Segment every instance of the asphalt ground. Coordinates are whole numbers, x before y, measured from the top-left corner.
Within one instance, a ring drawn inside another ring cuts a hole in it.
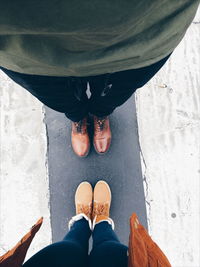
[[[129,229],[129,219],[132,213],[136,212],[143,225],[147,228],[147,223],[145,201],[140,156],[140,151],[137,128],[137,123],[134,97],[132,97],[124,105],[119,108],[110,116],[110,120],[113,138],[109,152],[104,155],[98,155],[92,146],[89,155],[85,158],[78,158],[72,151],[70,138],[71,130],[71,122],[62,114],[46,108],[46,113],[45,122],[47,126],[48,144],[48,160],[49,172],[50,194],[50,206],[51,218],[52,236],[53,242],[61,240],[68,230],[67,225],[71,217],[75,215],[74,196],[76,188],[80,182],[87,180],[94,186],[97,181],[102,179],[108,182],[111,188],[112,194],[111,217],[115,223],[115,230],[121,242],[128,245]],[[89,127],[92,134],[92,122]]]

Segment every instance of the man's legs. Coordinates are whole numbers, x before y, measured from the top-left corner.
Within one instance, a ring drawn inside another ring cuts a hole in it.
[[[88,267],[88,242],[91,232],[88,221],[84,217],[74,223],[68,233],[63,240],[63,241],[55,243],[46,247],[37,253],[26,262],[22,267],[36,267],[40,266],[57,267],[81,267],[79,266]]]
[[[89,101],[89,112],[94,115],[98,117],[102,117],[110,115],[114,110],[117,107],[121,105],[127,101],[137,89],[143,86],[155,75],[168,59],[170,55],[156,63],[149,66],[137,69],[130,70],[118,72],[110,74],[106,74],[92,77],[89,77],[90,89],[91,93],[91,97]]]
[[[44,104],[49,107],[59,112],[65,113],[66,117],[70,119],[71,121],[78,122],[87,116],[88,112],[88,99],[86,93],[87,86],[87,82],[83,79],[79,78],[65,77],[60,77],[46,76],[23,74],[19,73],[8,70],[4,68],[0,67],[0,69],[6,73],[11,79],[23,87],[27,90]]]
[[[121,105],[127,101],[137,89],[141,87],[149,81],[164,64],[169,57],[169,56],[150,66],[142,68],[118,72],[111,74],[105,74],[92,77],[88,78],[90,86],[91,96],[89,100],[89,112],[94,115],[94,134],[93,141],[94,147],[97,152],[101,154],[107,152],[110,146],[111,142],[111,130],[109,124],[109,115],[113,112],[115,108]]]
[[[90,266],[93,267],[127,267],[128,265],[128,258],[127,253],[128,249],[125,245],[121,244],[111,226],[108,222],[100,222],[100,223],[96,225],[92,235],[93,239],[93,248],[90,254],[89,258]]]

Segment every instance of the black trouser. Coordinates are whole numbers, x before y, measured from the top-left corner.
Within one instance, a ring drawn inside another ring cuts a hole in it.
[[[11,71],[4,68],[0,67],[11,79],[26,89],[43,103],[54,110],[65,113],[66,117],[73,121],[79,121],[85,117],[90,113],[99,117],[110,115],[114,110],[117,107],[127,101],[136,90],[146,84],[158,71],[164,64],[170,55],[154,64],[142,68],[95,76],[85,77],[62,77],[46,76],[23,74]],[[89,81],[91,96],[89,100],[86,94],[87,84]]]
[[[55,243],[46,247],[37,253],[24,264],[23,267],[90,267],[128,267],[128,262],[127,251],[128,249],[125,245],[121,244],[116,235],[112,229],[111,225],[106,222],[101,222],[95,226],[95,228],[92,233],[93,243],[93,247],[89,256],[88,253],[88,243],[91,233],[88,222],[84,219],[82,219],[76,222],[75,222],[68,234],[64,237],[63,241]]]

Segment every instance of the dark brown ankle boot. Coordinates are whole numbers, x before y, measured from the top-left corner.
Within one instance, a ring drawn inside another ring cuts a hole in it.
[[[78,122],[72,122],[72,126],[71,139],[72,147],[76,155],[80,157],[85,157],[88,155],[90,148],[90,142],[87,129],[87,118],[84,118],[84,119]]]
[[[97,153],[102,154],[108,151],[109,148],[111,143],[111,132],[109,122],[109,117],[107,116],[99,118],[100,117],[94,116],[94,133],[93,144],[95,149]]]

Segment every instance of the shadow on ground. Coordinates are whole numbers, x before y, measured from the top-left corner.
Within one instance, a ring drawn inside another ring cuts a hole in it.
[[[70,135],[71,128],[70,121],[66,119],[64,115],[47,108],[45,122],[47,126],[49,144],[48,149],[50,192],[51,226],[52,226],[53,242],[61,240],[68,230],[67,226],[68,220],[75,214],[74,203],[74,194],[77,186],[81,181],[86,180],[90,182],[94,185],[98,180],[103,179],[107,181],[111,187],[113,196],[111,210],[111,216],[115,223],[116,232],[123,243],[128,244],[129,228],[129,218],[133,212],[136,212],[144,226],[147,227],[146,212],[142,176],[139,149],[136,114],[134,96],[128,102],[114,112],[111,116],[111,126],[113,135],[112,144],[109,152],[104,156],[96,154],[93,148],[87,158],[78,158],[73,152],[71,148]]]

